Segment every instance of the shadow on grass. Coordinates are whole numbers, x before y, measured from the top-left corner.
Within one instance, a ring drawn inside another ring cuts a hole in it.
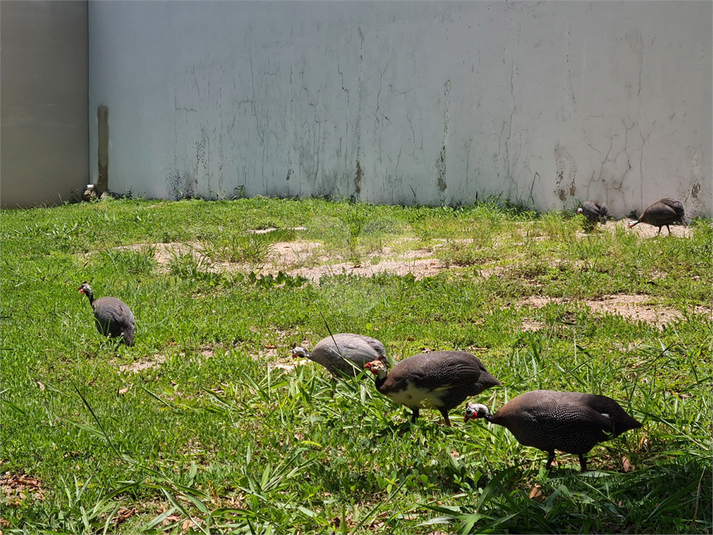
[[[687,456],[626,474],[603,472],[567,473],[521,472],[520,467],[511,467],[494,475],[489,481],[483,476],[478,491],[463,497],[456,506],[443,506],[429,503],[422,506],[442,514],[421,524],[455,524],[458,532],[575,533],[710,533],[712,527],[710,503],[713,498],[710,483],[710,465]],[[534,475],[532,492],[519,487]]]

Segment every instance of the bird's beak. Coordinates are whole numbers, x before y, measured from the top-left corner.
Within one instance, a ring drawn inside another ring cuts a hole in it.
[[[470,420],[474,420],[478,418],[478,416],[477,412],[473,411],[466,411],[464,418],[464,423],[466,423]]]

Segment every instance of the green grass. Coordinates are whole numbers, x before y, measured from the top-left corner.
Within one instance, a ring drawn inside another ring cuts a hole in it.
[[[711,346],[713,338],[710,311],[713,277],[710,220],[693,221],[691,238],[642,238],[621,228],[583,233],[583,218],[565,213],[539,213],[496,199],[461,208],[393,207],[318,200],[273,200],[260,198],[213,202],[126,200],[2,212],[0,447],[2,463],[0,527],[4,533],[290,533],[323,532],[711,533]],[[484,392],[478,399],[495,409],[522,392],[545,388],[601,393],[616,399],[645,426],[595,448],[589,457],[590,472],[579,475],[577,457],[561,454],[552,473],[544,471],[545,453],[522,446],[502,427],[462,422],[462,407],[452,412],[454,428],[445,428],[437,411],[423,411],[417,425],[410,425],[408,412],[377,393],[369,377],[332,384],[325,370],[311,363],[288,372],[272,365],[286,360],[293,343],[326,337],[325,319],[333,332],[358,332],[380,338],[396,361],[427,349],[465,349],[475,352],[504,386]],[[305,262],[370,262],[384,250],[428,249],[451,268],[424,280],[385,274],[364,278],[338,273],[315,284],[297,275],[260,273],[276,240],[321,242],[318,253]],[[102,338],[94,327],[89,304],[76,287],[89,279],[96,294],[123,298],[137,317],[136,345],[130,348]],[[679,315],[662,327],[613,313],[595,313],[585,302],[613,295],[641,295],[654,305]],[[156,261],[161,244],[180,243],[164,263]],[[540,308],[522,305],[531,295],[556,299]],[[244,270],[217,269],[224,262],[243,262]],[[246,232],[271,227],[281,230],[266,235]],[[22,477],[37,484],[12,487]],[[536,322],[540,330],[525,330],[525,322]],[[622,471],[624,455],[635,469]]]

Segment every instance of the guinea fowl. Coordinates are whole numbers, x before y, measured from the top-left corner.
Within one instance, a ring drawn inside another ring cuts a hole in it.
[[[392,370],[388,371],[384,362],[376,359],[364,366],[375,375],[375,383],[378,391],[392,400],[412,410],[412,422],[416,422],[421,408],[432,408],[440,411],[446,424],[450,426],[448,411],[456,407],[468,397],[476,395],[488,388],[502,384],[490,374],[480,360],[470,353],[459,351],[437,351],[414,355],[395,364]]]
[[[318,342],[311,352],[301,347],[294,347],[292,351],[293,357],[305,357],[324,366],[329,372],[336,376],[344,374],[348,376],[356,376],[363,370],[365,364],[376,359],[386,360],[386,351],[384,345],[377,339],[367,336],[349,333],[339,333],[325,338]]]
[[[579,455],[581,471],[586,471],[586,460],[584,456],[598,443],[620,435],[626,431],[641,427],[640,423],[625,412],[617,402],[605,396],[582,393],[539,390],[522,394],[509,402],[493,415],[485,405],[470,403],[466,404],[465,420],[483,418],[492,423],[506,427],[521,444],[537,448],[548,453],[546,468],[549,469],[554,459],[556,450]]]
[[[668,198],[663,198],[647,207],[638,219],[628,224],[629,229],[630,228],[642,222],[658,227],[658,234],[660,234],[662,226],[666,226],[670,236],[671,233],[669,225],[676,222],[680,222],[683,226],[687,226],[684,216],[685,213],[683,205],[680,201]]]
[[[87,296],[94,312],[96,326],[99,332],[104,336],[117,337],[121,337],[128,346],[134,346],[134,333],[135,327],[133,314],[127,305],[119,299],[114,297],[102,297],[98,299],[94,299],[92,288],[86,280],[79,286],[78,290]]]
[[[608,213],[607,205],[599,201],[586,201],[576,212],[585,216],[591,224],[595,224],[598,222],[605,224]]]

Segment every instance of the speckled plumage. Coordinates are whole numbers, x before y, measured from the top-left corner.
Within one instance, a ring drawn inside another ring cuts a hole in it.
[[[576,211],[585,216],[592,224],[596,224],[597,222],[606,223],[606,218],[608,214],[608,208],[603,202],[597,201],[587,201]]]
[[[78,290],[87,296],[94,312],[96,328],[103,336],[117,337],[121,337],[126,344],[130,346],[134,346],[135,319],[130,309],[124,302],[117,298],[113,297],[105,297],[94,299],[92,288],[85,280]]]
[[[485,406],[470,404],[466,407],[466,419],[481,417],[494,424],[501,425],[509,429],[521,444],[537,448],[548,453],[547,469],[551,464],[556,450],[579,455],[581,469],[586,471],[586,461],[583,456],[598,443],[617,436],[629,430],[641,427],[641,424],[625,412],[617,402],[605,396],[583,393],[540,390],[523,394],[510,401],[495,414],[491,415]]]
[[[366,365],[376,376],[375,381],[377,390],[382,394],[412,410],[412,421],[416,422],[421,408],[432,408],[440,411],[446,424],[450,426],[448,411],[462,403],[467,397],[476,395],[488,388],[502,384],[490,374],[480,360],[470,353],[458,351],[438,351],[434,352],[418,354],[398,362],[391,371],[382,370],[379,366]]]
[[[683,205],[680,201],[668,198],[663,198],[649,206],[645,210],[638,220],[634,221],[629,224],[630,228],[642,222],[658,227],[659,235],[662,227],[666,226],[670,236],[670,229],[669,225],[676,222],[679,222],[686,227],[685,212]]]
[[[339,333],[327,337],[318,342],[311,352],[299,347],[293,348],[293,357],[305,357],[324,366],[328,371],[334,375],[346,374],[348,376],[357,376],[363,369],[365,364],[376,359],[386,360],[386,351],[383,343],[373,337],[350,333]]]

